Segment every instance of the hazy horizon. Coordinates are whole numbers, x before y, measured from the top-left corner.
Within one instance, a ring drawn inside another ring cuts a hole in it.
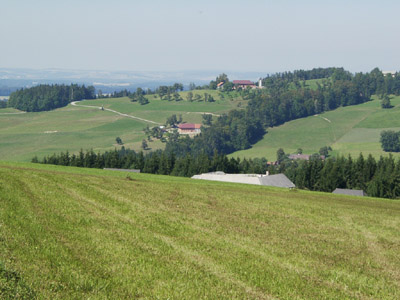
[[[318,67],[343,67],[352,72],[369,71],[375,67],[385,70],[398,70],[400,65],[400,43],[397,38],[400,26],[397,14],[400,4],[394,0],[372,1],[322,1],[308,0],[302,2],[285,0],[279,2],[266,0],[234,1],[222,0],[218,1],[204,0],[200,2],[189,2],[181,0],[165,1],[138,1],[118,0],[113,2],[98,0],[59,2],[47,0],[30,1],[24,0],[17,1],[3,0],[0,12],[0,35],[2,39],[0,50],[0,68],[85,70],[124,72],[186,72],[195,71],[260,72],[271,73]]]

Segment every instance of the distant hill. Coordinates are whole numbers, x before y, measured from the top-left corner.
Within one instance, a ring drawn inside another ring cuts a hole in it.
[[[400,97],[391,96],[391,102],[394,108],[388,109],[382,109],[378,98],[374,96],[372,101],[359,105],[343,107],[322,114],[288,122],[280,126],[267,129],[268,132],[263,139],[247,150],[235,152],[230,156],[237,157],[266,157],[271,161],[276,160],[276,152],[279,148],[283,148],[286,153],[294,153],[299,148],[303,149],[303,152],[309,154],[316,153],[322,147],[327,146],[331,146],[334,151],[333,154],[341,154],[345,155],[350,154],[355,157],[361,152],[366,155],[371,154],[376,157],[389,154],[382,151],[379,140],[381,131],[387,129],[400,130]],[[400,156],[398,153],[394,156]]]
[[[85,150],[93,148],[96,152],[122,147],[114,141],[119,135],[125,146],[140,151],[142,139],[147,138],[143,130],[147,125],[151,127],[158,123],[165,123],[167,118],[173,114],[181,115],[184,122],[201,123],[203,113],[212,113],[218,115],[229,111],[235,108],[246,106],[247,101],[242,99],[236,92],[231,92],[229,96],[221,97],[218,91],[212,90],[197,90],[192,93],[200,95],[204,100],[204,93],[214,96],[215,102],[194,101],[190,102],[186,100],[174,101],[160,100],[159,96],[151,95],[147,96],[151,103],[142,106],[136,102],[132,102],[127,97],[80,101],[78,106],[69,105],[66,107],[47,112],[23,113],[10,109],[0,109],[0,160],[18,160],[29,161],[36,155],[40,157],[63,151],[77,152],[81,149]],[[148,120],[155,123],[124,117],[108,111],[100,111],[101,106],[120,112]],[[159,140],[155,140],[148,145],[152,150],[165,147]],[[187,92],[180,92],[181,98],[186,99]]]
[[[53,299],[127,299],[131,298],[154,299],[348,299],[356,298],[400,299],[400,288],[398,282],[400,266],[398,251],[400,244],[398,231],[400,220],[400,201],[356,197],[228,183],[202,181],[180,178],[89,169],[0,162],[0,299],[24,298]]]

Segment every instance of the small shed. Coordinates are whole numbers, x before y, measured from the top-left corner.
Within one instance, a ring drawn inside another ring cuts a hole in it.
[[[363,190],[347,189],[343,189],[337,188],[331,193],[338,194],[354,196],[367,196],[367,195]]]

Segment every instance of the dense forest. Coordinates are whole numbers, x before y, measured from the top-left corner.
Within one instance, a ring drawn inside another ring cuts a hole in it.
[[[227,173],[247,173],[264,174],[268,170],[271,174],[284,173],[295,183],[298,188],[316,191],[332,192],[336,188],[362,189],[370,196],[388,198],[400,198],[400,159],[396,163],[392,156],[381,158],[377,161],[371,156],[366,159],[360,154],[359,158],[354,160],[350,157],[329,158],[323,161],[319,155],[313,155],[309,161],[288,160],[285,156],[278,165],[268,165],[266,158],[247,159],[229,158],[225,155],[215,152],[210,156],[205,153],[195,154],[187,154],[179,157],[173,153],[159,150],[144,155],[142,151],[138,153],[132,150],[123,148],[120,150],[108,151],[102,154],[93,152],[92,150],[71,155],[67,152],[45,157],[41,160],[36,157],[31,161],[47,164],[93,168],[110,168],[139,169],[145,173],[169,175],[190,177],[197,174],[215,171],[223,171]]]
[[[34,87],[17,90],[10,95],[8,102],[8,106],[21,110],[31,112],[46,111],[66,106],[73,101],[78,101],[84,99],[92,99],[96,98],[95,92],[95,88],[92,86],[85,87],[84,85],[81,86],[76,84],[66,85],[59,85],[39,85]]]
[[[392,156],[386,157],[381,156],[379,160],[375,160],[370,154],[366,160],[361,153],[358,159],[354,159],[350,156],[346,157],[335,157],[322,160],[317,156],[312,157],[309,161],[287,160],[283,161],[279,165],[270,167],[271,172],[276,173],[283,172],[295,183],[298,188],[316,191],[332,192],[336,188],[360,189],[365,191],[368,196],[387,198],[400,198],[400,160],[395,161]]]

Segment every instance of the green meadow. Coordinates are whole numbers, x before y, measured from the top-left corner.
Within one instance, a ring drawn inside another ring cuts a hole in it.
[[[36,155],[40,157],[63,151],[77,152],[81,149],[92,149],[97,152],[113,149],[118,146],[114,138],[120,136],[126,147],[140,150],[142,139],[146,138],[143,130],[148,124],[151,128],[154,124],[121,116],[108,111],[103,111],[95,107],[91,108],[68,105],[69,106],[52,111],[20,114],[14,109],[0,109],[0,160],[29,161]],[[194,91],[202,95],[206,92],[213,95],[216,101],[211,103],[180,101],[180,102],[161,100],[149,95],[150,104],[144,105],[132,102],[127,98],[104,99],[80,101],[78,105],[100,106],[162,124],[173,114],[181,114],[184,121],[201,123],[203,113],[209,113],[220,114],[225,113],[236,107],[240,103],[245,106],[245,102],[233,92],[230,97],[221,98],[217,91]],[[149,147],[153,150],[165,147],[160,141],[149,142]],[[186,92],[182,92],[184,100]]]
[[[392,96],[391,102],[394,107],[390,109],[381,109],[380,102],[375,96],[372,101],[359,105],[339,108],[333,111],[326,112],[322,114],[288,122],[280,126],[269,128],[263,139],[257,143],[250,149],[233,153],[231,156],[236,157],[267,157],[268,160],[272,161],[276,159],[276,152],[279,148],[283,148],[286,153],[295,153],[299,147],[303,149],[303,153],[310,154],[317,152],[322,146],[331,146],[333,150],[333,154],[339,154],[357,156],[362,152],[365,156],[370,154],[376,157],[389,154],[382,151],[379,140],[381,131],[390,129],[400,131],[400,97],[396,97]],[[400,157],[399,153],[393,155]]]
[[[68,167],[0,162],[0,299],[49,299],[324,299],[400,299],[400,293],[400,201],[342,196],[330,194],[238,184],[212,182],[182,178]]]
[[[67,150],[74,153],[80,150],[92,149],[97,152],[121,147],[114,141],[117,136],[121,137],[125,147],[141,150],[141,140],[145,138],[143,130],[148,124],[152,128],[152,123],[120,116],[108,111],[103,111],[95,107],[91,108],[70,105],[63,108],[47,112],[18,114],[16,109],[0,109],[0,160],[29,161],[36,155],[40,157]],[[378,99],[360,105],[344,107],[318,115],[292,121],[277,127],[267,129],[267,135],[250,149],[230,154],[234,157],[266,157],[271,161],[276,159],[276,150],[282,147],[286,153],[294,153],[298,148],[302,148],[304,153],[312,154],[324,146],[332,146],[334,154],[358,156],[361,151],[366,155],[371,154],[375,157],[387,154],[382,151],[379,141],[381,131],[387,129],[400,130],[400,97],[392,97],[391,101],[395,108],[382,110]],[[155,95],[147,96],[150,102],[146,105],[141,105],[126,98],[116,98],[79,101],[77,105],[101,106],[161,124],[165,123],[166,119],[173,114],[181,115],[185,122],[201,123],[203,113],[223,114],[233,109],[246,106],[247,102],[235,92],[222,95],[219,91],[205,90],[196,90],[192,93],[201,95],[207,93],[213,96],[216,101],[211,103],[202,102],[189,102],[185,99],[188,92],[180,92],[184,101],[173,101],[161,100]],[[156,140],[149,143],[149,151],[162,148],[164,144]],[[309,86],[316,85],[315,81],[306,81]]]

